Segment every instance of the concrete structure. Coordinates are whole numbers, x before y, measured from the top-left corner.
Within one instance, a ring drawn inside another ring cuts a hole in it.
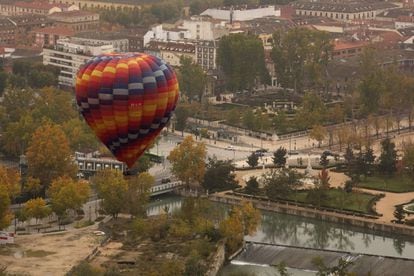
[[[88,43],[85,39],[84,41],[80,40],[74,41],[71,39],[63,39],[57,41],[56,46],[43,48],[43,64],[55,66],[60,69],[60,73],[58,81],[60,86],[74,87],[76,79],[76,74],[81,65],[82,65],[93,56],[114,51],[114,47],[109,43],[99,45]]]
[[[362,19],[375,19],[378,14],[384,11],[398,7],[397,5],[386,2],[350,1],[336,2],[302,0],[291,4],[296,10],[296,15],[303,16],[328,17],[329,18],[341,21],[348,21]]]
[[[276,16],[280,17],[281,13],[280,9],[273,6],[258,6],[252,7],[245,5],[242,6],[214,8],[210,8],[201,13],[201,15],[211,16],[212,18],[217,19],[229,21],[231,22],[236,21],[245,21],[271,16]]]
[[[8,16],[28,14],[48,15],[53,13],[67,11],[79,10],[78,6],[71,4],[66,4],[58,3],[50,4],[46,2],[36,1],[31,2],[17,1],[18,2],[12,1],[5,1],[0,3],[0,14]]]
[[[69,28],[76,32],[89,31],[93,31],[99,28],[100,17],[98,13],[91,12],[87,11],[70,11],[66,12],[55,13],[47,16],[54,21],[56,26],[61,27]]]
[[[180,66],[180,58],[183,56],[190,58],[195,61],[196,51],[196,47],[194,42],[188,42],[160,41],[152,40],[149,44],[145,51],[150,54],[157,56],[164,60],[169,64],[176,67]]]
[[[141,9],[141,5],[136,2],[132,0],[131,1],[125,0],[107,0],[109,1],[103,0],[49,0],[49,3],[57,3],[72,4],[76,5],[81,9],[96,9],[94,8],[101,9]]]
[[[48,27],[44,28],[36,29],[31,32],[34,45],[39,47],[52,46],[56,45],[57,41],[60,39],[69,38],[75,34],[75,32],[71,29],[63,27]]]
[[[83,44],[84,43],[91,45],[97,46],[104,45],[112,45],[114,50],[118,52],[129,52],[129,42],[125,35],[120,33],[92,32],[82,32],[84,33],[79,33],[72,38],[72,41]]]

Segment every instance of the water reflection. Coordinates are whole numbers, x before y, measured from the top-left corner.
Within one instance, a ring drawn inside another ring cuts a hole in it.
[[[318,220],[282,214],[267,212],[262,212],[262,223],[255,235],[251,236],[246,236],[246,240],[269,243],[290,245],[324,249],[346,251],[369,254],[409,258],[414,260],[414,239],[406,236],[393,236],[389,234],[374,232],[364,229],[341,224],[330,223]],[[150,203],[147,211],[148,215],[160,214],[167,205],[170,213],[181,208],[182,198],[177,196],[166,196]],[[212,203],[213,207],[209,212],[214,218],[221,217],[214,213],[221,212],[227,207],[224,204]]]

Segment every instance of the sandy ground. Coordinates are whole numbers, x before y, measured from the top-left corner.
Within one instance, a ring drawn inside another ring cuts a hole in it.
[[[0,265],[7,266],[6,271],[12,274],[18,274],[38,276],[54,276],[63,275],[79,262],[87,257],[103,238],[95,236],[92,232],[97,229],[95,225],[80,229],[74,229],[69,232],[62,232],[55,234],[35,234],[24,236],[16,236],[14,245],[6,246],[0,246]]]
[[[385,197],[381,198],[376,205],[376,211],[383,215],[377,220],[384,222],[391,222],[394,218],[393,214],[395,209],[395,205],[403,204],[408,202],[414,199],[414,192],[404,193],[399,193],[385,192],[366,189],[358,189],[361,191],[373,194],[385,194]],[[236,180],[238,180],[240,185],[244,187],[245,183],[244,178],[251,176],[261,176],[265,172],[271,171],[269,168],[264,170],[256,170],[236,171]],[[350,178],[342,173],[336,173],[330,171],[329,174],[331,187],[343,187],[344,183]],[[406,217],[411,219],[414,215],[410,215]],[[314,174],[317,175],[318,171],[314,169]],[[298,171],[303,172],[303,169]]]

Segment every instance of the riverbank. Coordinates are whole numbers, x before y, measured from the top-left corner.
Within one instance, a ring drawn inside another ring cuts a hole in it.
[[[395,224],[379,221],[364,217],[359,217],[321,210],[314,208],[314,209],[297,206],[293,204],[283,204],[275,202],[259,200],[249,197],[243,197],[225,193],[218,194],[209,195],[209,199],[213,201],[233,205],[241,205],[241,201],[249,201],[253,203],[255,207],[261,210],[293,215],[317,219],[330,222],[339,223],[365,228],[371,231],[379,231],[394,234],[414,236],[414,228],[406,225]]]

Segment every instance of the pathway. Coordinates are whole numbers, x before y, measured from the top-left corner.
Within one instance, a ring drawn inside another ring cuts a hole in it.
[[[376,204],[376,211],[383,215],[377,220],[383,222],[391,222],[394,218],[394,214],[395,206],[406,203],[414,199],[414,192],[400,193],[386,192],[368,189],[359,188],[358,191],[374,194],[385,194],[385,197],[381,198]],[[256,170],[236,171],[236,180],[238,180],[240,185],[243,187],[245,186],[245,176],[253,175],[257,176],[261,176],[265,172],[271,171],[268,169],[262,170],[258,169]],[[343,187],[344,183],[350,178],[342,173],[338,173],[330,171],[329,174],[331,187]],[[407,218],[414,218],[414,215],[407,215]],[[314,170],[315,175],[320,171]],[[304,170],[297,170],[300,171]]]

